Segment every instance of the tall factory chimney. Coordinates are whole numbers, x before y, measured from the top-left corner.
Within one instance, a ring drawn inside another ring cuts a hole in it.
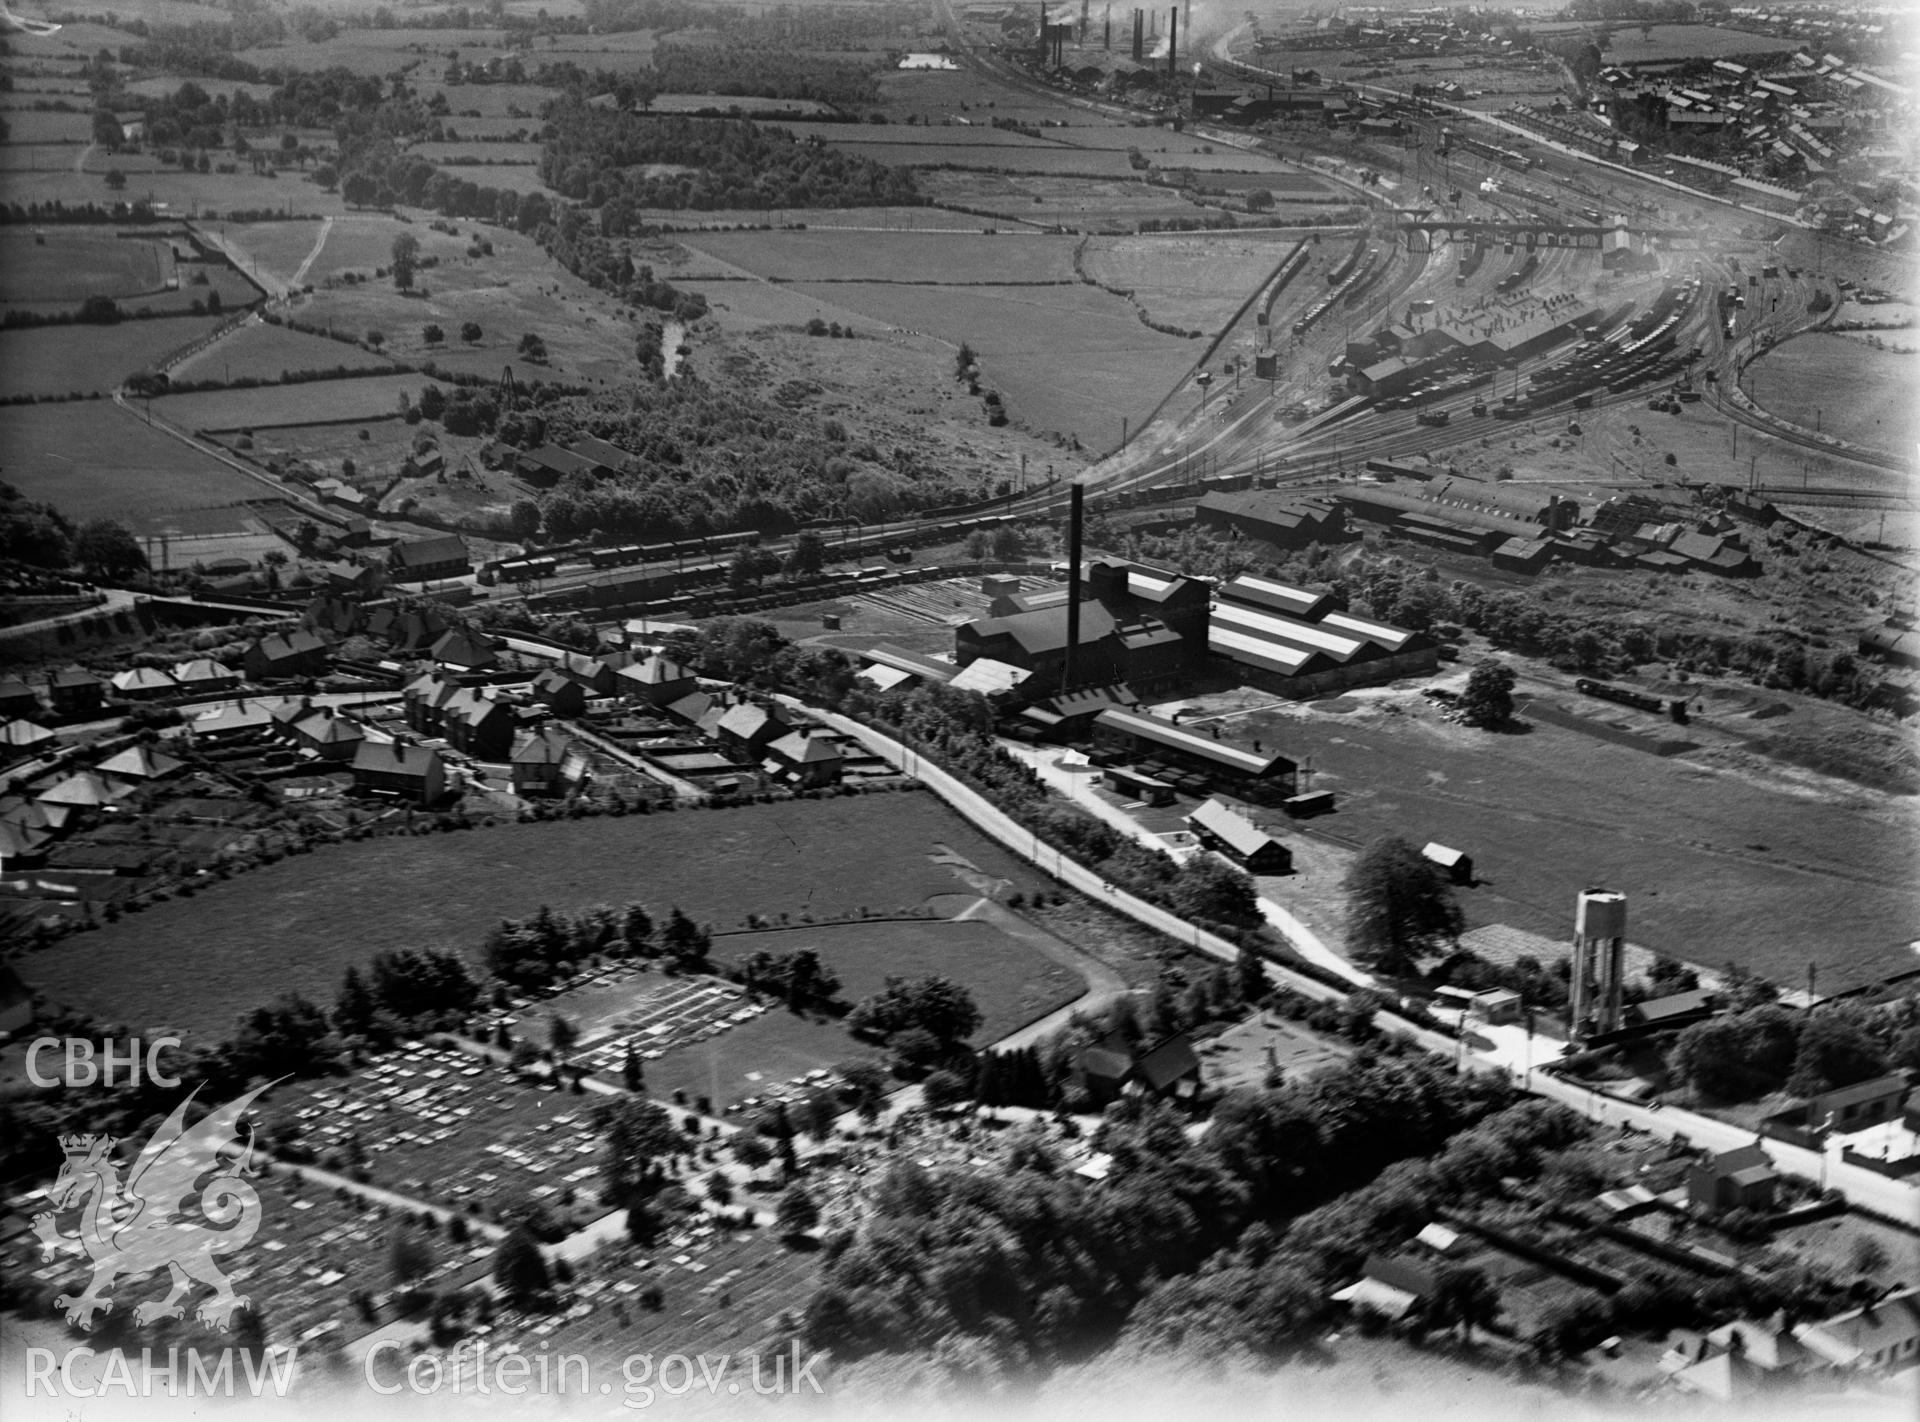
[[[1050,49],[1048,31],[1047,7],[1046,0],[1041,0],[1037,56],[1042,66],[1048,62]]]
[[[1616,1031],[1622,1026],[1626,919],[1626,897],[1618,892],[1590,888],[1581,893],[1577,902],[1569,1013],[1574,1033],[1578,1040]]]
[[[1133,13],[1132,58],[1137,64],[1143,60],[1145,51],[1145,12],[1136,8]]]
[[[1167,73],[1170,87],[1177,85],[1177,49],[1179,22],[1179,13],[1177,7],[1170,9],[1170,19]]]
[[[1103,49],[1110,52],[1111,48],[1112,29],[1111,22],[1111,4],[1105,8],[1104,19],[1104,40]]]
[[[1064,693],[1072,689],[1075,683],[1080,637],[1080,611],[1082,552],[1083,486],[1076,482],[1070,488],[1068,543],[1068,581],[1066,647],[1062,673],[1060,691]]]

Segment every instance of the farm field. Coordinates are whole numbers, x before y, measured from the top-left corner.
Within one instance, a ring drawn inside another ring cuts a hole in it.
[[[0,464],[6,468],[6,478],[28,498],[51,502],[77,522],[99,517],[127,518],[216,505],[262,496],[264,486],[146,425],[137,413],[114,408],[104,401],[0,408]]]
[[[1624,26],[1612,35],[1606,62],[1621,65],[1700,58],[1719,59],[1730,56],[1788,53],[1802,46],[1802,41],[1751,33],[1738,29],[1704,25],[1655,25],[1645,37],[1638,26]],[[1542,34],[1554,32],[1558,27],[1550,22],[1537,27]]]
[[[462,169],[477,167],[485,168],[507,164],[528,165],[537,163],[541,155],[542,145],[537,142],[493,141],[456,141],[452,142],[424,142],[410,146],[408,152],[432,162]]]
[[[947,845],[992,879],[1026,891],[1040,879],[974,832],[929,795],[910,793],[744,807],[725,811],[559,822],[344,844],[250,872],[185,900],[172,900],[24,964],[24,976],[51,995],[114,1019],[162,1022],[198,1033],[224,1036],[238,1013],[278,990],[330,1001],[345,967],[386,949],[433,947],[472,955],[500,917],[529,917],[543,902],[563,910],[638,899],[661,913],[676,903],[694,917],[734,927],[746,913],[840,915],[864,905],[884,912],[973,887],[931,857]],[[275,982],[266,985],[250,970],[265,943],[273,943]]]
[[[370,279],[375,271],[391,265],[393,239],[406,232],[418,240],[420,258],[436,258],[442,263],[466,264],[467,239],[450,237],[420,222],[404,223],[382,214],[352,214],[336,218],[307,272],[307,281],[318,286],[348,270]],[[416,281],[429,286],[439,276],[435,269],[423,268]],[[318,235],[312,228],[306,228],[309,249]]]
[[[293,169],[271,177],[244,171],[231,175],[190,173],[174,168],[135,168],[141,160],[123,155],[107,155],[96,149],[87,159],[83,175],[71,171],[24,174],[7,180],[7,197],[10,202],[106,202],[114,198],[102,175],[116,166],[129,175],[124,197],[146,199],[173,217],[212,217],[239,211],[278,210],[295,215],[335,213],[343,209],[338,194],[328,194]]]
[[[1066,225],[1084,228],[1101,224],[1121,226],[1130,231],[1143,219],[1192,218],[1198,210],[1176,191],[1168,187],[1148,185],[1130,178],[1073,178],[993,173],[970,170],[933,170],[919,175],[920,188],[936,201],[1005,215],[1003,219],[1043,227]],[[952,215],[955,221],[978,220]]]
[[[290,279],[299,269],[318,240],[321,228],[318,221],[243,224],[215,223],[211,228],[248,255],[258,267],[284,280]]]
[[[292,372],[332,370],[337,367],[369,371],[392,371],[394,362],[358,346],[321,336],[263,323],[254,323],[242,327],[212,347],[177,365],[171,373],[176,383],[204,380],[230,380],[236,373],[272,381]]]
[[[217,391],[160,397],[154,401],[155,413],[188,430],[226,430],[391,417],[397,413],[401,393],[415,400],[428,378],[408,373],[230,391]]]
[[[952,122],[930,125],[853,125],[837,122],[785,121],[772,125],[786,130],[801,140],[816,138],[831,143],[857,141],[863,144],[900,150],[890,161],[899,166],[911,166],[917,161],[938,162],[940,151],[953,147],[1061,148],[1063,142],[1050,129],[1042,139],[1006,129],[994,129],[985,118],[975,123]],[[916,160],[916,151],[936,156]]]
[[[186,317],[124,322],[114,326],[81,325],[0,331],[0,398],[22,395],[53,395],[74,392],[109,392],[134,373],[151,368],[157,361],[215,328],[223,317]]]
[[[986,385],[999,391],[1029,428],[1077,435],[1095,448],[1117,441],[1121,417],[1137,418],[1182,377],[1200,348],[1144,326],[1124,301],[1085,285],[1057,288],[915,288],[879,285],[793,283],[792,290],[905,329],[923,331],[957,344],[965,340],[980,354]]]
[[[1748,390],[1758,404],[1782,417],[1810,428],[1816,427],[1860,445],[1886,451],[1910,450],[1918,422],[1910,396],[1920,369],[1920,353],[1874,349],[1862,338],[1841,334],[1811,333],[1781,343],[1748,367]]]
[[[524,122],[536,120],[543,105],[556,96],[557,92],[534,84],[485,84],[441,85],[437,91],[445,95],[455,119],[468,117],[497,118],[513,118]],[[436,48],[443,42],[436,38]]]
[[[1523,684],[1515,693],[1526,732],[1492,737],[1440,721],[1412,698],[1395,698],[1397,715],[1380,714],[1378,699],[1347,698],[1343,715],[1302,707],[1261,711],[1219,723],[1225,736],[1313,759],[1315,787],[1336,791],[1339,811],[1313,828],[1355,847],[1387,833],[1448,844],[1470,852],[1483,884],[1461,894],[1469,925],[1501,921],[1557,938],[1565,935],[1578,891],[1600,883],[1629,892],[1632,941],[1716,969],[1731,960],[1783,983],[1802,981],[1808,961],[1820,963],[1822,988],[1838,990],[1910,968],[1920,889],[1911,876],[1920,838],[1906,802],[1841,782],[1784,773],[1778,765],[1725,755],[1712,708],[1692,736],[1705,750],[1665,757],[1609,739],[1614,721],[1652,738],[1689,733],[1635,712],[1596,706],[1555,686]],[[1554,712],[1554,720],[1526,717],[1530,699]]]
[[[1074,282],[1072,237],[998,236],[914,232],[845,234],[808,231],[701,235],[685,242],[691,250],[781,282],[896,282],[927,285],[1016,284],[1027,282]]]
[[[1133,172],[1125,152],[1037,145],[1013,148],[984,145],[967,146],[945,146],[925,151],[924,164],[1014,172],[1112,177],[1123,177]],[[906,162],[901,148],[891,144],[841,140],[833,145],[847,153],[898,166],[919,166]]]
[[[120,238],[103,231],[58,229],[39,241],[33,233],[16,229],[0,232],[0,303],[18,307],[73,307],[90,295],[103,295],[119,300],[160,293],[175,270],[170,245],[162,238]]]
[[[775,120],[789,115],[802,120],[831,115],[834,111],[831,105],[819,101],[796,98],[776,98],[745,95],[683,94],[663,94],[655,96],[647,111],[658,114],[736,113],[745,117]]]
[[[73,156],[72,144],[84,145],[91,141],[90,114],[28,109],[9,109],[5,111],[9,130],[8,145],[68,145],[69,159]]]

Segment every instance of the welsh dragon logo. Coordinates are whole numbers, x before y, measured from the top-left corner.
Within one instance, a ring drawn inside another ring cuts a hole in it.
[[[33,1217],[45,1260],[65,1251],[87,1255],[93,1262],[93,1275],[80,1295],[61,1294],[54,1302],[71,1324],[91,1331],[95,1314],[110,1313],[114,1302],[105,1292],[120,1275],[136,1278],[167,1268],[173,1285],[164,1299],[141,1303],[132,1315],[137,1324],[182,1317],[185,1297],[198,1281],[215,1289],[196,1311],[198,1322],[230,1329],[234,1312],[249,1306],[214,1260],[244,1248],[256,1234],[262,1213],[258,1194],[250,1183],[253,1143],[251,1129],[242,1151],[236,1140],[236,1123],[253,1101],[273,1083],[265,1083],[187,1127],[186,1111],[197,1091],[186,1096],[145,1144],[124,1182],[113,1152],[117,1138],[98,1135],[62,1136],[65,1160],[48,1197],[52,1208]],[[61,1229],[62,1217],[79,1214],[75,1233]]]

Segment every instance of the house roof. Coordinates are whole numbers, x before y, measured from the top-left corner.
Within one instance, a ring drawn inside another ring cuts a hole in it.
[[[183,762],[143,744],[127,748],[98,765],[95,770],[103,774],[136,779],[158,779],[184,768]]]
[[[550,726],[530,734],[516,744],[511,756],[511,763],[515,765],[557,765],[563,763],[573,747],[572,739],[561,728]]]
[[[83,771],[67,777],[36,798],[45,806],[92,807],[103,806],[123,798],[124,792],[113,789],[97,774],[91,771]]]
[[[316,745],[343,744],[365,738],[365,731],[355,720],[338,713],[331,707],[317,709],[293,724],[295,732]]]
[[[1772,1164],[1762,1147],[1755,1143],[1715,1155],[1712,1162],[1712,1167],[1716,1174],[1722,1177],[1730,1177],[1743,1170],[1764,1167],[1771,1171]]]
[[[326,642],[315,633],[304,629],[298,629],[289,633],[271,635],[258,641],[253,648],[270,663],[306,657],[326,649]]]
[[[1850,1366],[1891,1349],[1896,1349],[1920,1337],[1920,1290],[1909,1287],[1889,1295],[1879,1301],[1794,1330],[1796,1340],[1818,1355],[1842,1366]]]
[[[837,738],[818,728],[797,730],[771,743],[769,750],[775,756],[794,764],[834,762],[843,758]]]
[[[176,684],[175,679],[165,671],[151,667],[137,667],[120,672],[111,678],[111,684],[115,689],[123,692],[144,691],[160,692],[173,688]]]
[[[1244,857],[1250,856],[1278,842],[1270,835],[1224,802],[1216,798],[1205,801],[1188,818],[1188,823],[1225,843],[1232,851]]]
[[[13,719],[0,724],[0,744],[20,748],[26,748],[54,738],[54,732],[27,719]]]
[[[950,681],[958,674],[959,668],[954,663],[886,644],[880,644],[862,654],[874,665],[902,671],[912,675],[945,683]]]
[[[1444,868],[1454,868],[1466,858],[1465,852],[1434,842],[1429,842],[1422,848],[1422,857]]]
[[[49,686],[53,688],[78,688],[91,685],[96,687],[103,686],[101,679],[80,668],[63,668],[52,675],[49,680]]]
[[[1431,1296],[1437,1288],[1437,1277],[1433,1270],[1413,1260],[1396,1256],[1372,1255],[1367,1258],[1363,1267],[1363,1278],[1412,1295],[1417,1299]]]
[[[1133,1068],[1134,1074],[1155,1091],[1160,1091],[1177,1081],[1189,1076],[1199,1076],[1200,1066],[1189,1036],[1179,1032],[1137,1059]]]
[[[482,667],[491,665],[496,659],[494,651],[487,639],[469,633],[456,627],[445,632],[433,642],[429,654],[434,660],[455,666]]]
[[[628,452],[605,440],[592,436],[584,436],[574,441],[570,448],[572,453],[586,460],[614,469],[619,469],[629,456]]]
[[[1866,1102],[1904,1095],[1908,1085],[1906,1077],[1899,1074],[1892,1074],[1834,1090],[1812,1098],[1808,1104],[1812,1110],[1823,1113]]]
[[[434,749],[407,742],[381,742],[366,740],[356,749],[352,764],[353,769],[417,779],[425,779],[431,767],[441,764],[441,758]]]
[[[181,662],[174,667],[172,674],[177,683],[185,685],[208,682],[227,682],[241,679],[241,674],[210,658],[199,658]]]
[[[1707,988],[1664,996],[1632,1005],[1628,1010],[1644,1022],[1656,1022],[1711,1009],[1717,1001],[1717,995]]]
[[[728,708],[717,724],[719,729],[747,740],[768,735],[788,724],[777,708],[764,707],[752,702],[742,702]]]

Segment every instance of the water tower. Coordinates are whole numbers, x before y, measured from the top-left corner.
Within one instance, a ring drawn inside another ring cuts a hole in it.
[[[1587,889],[1580,894],[1577,903],[1569,1017],[1575,1039],[1581,1040],[1618,1030],[1622,1024],[1626,922],[1626,899],[1623,894],[1603,889]]]

